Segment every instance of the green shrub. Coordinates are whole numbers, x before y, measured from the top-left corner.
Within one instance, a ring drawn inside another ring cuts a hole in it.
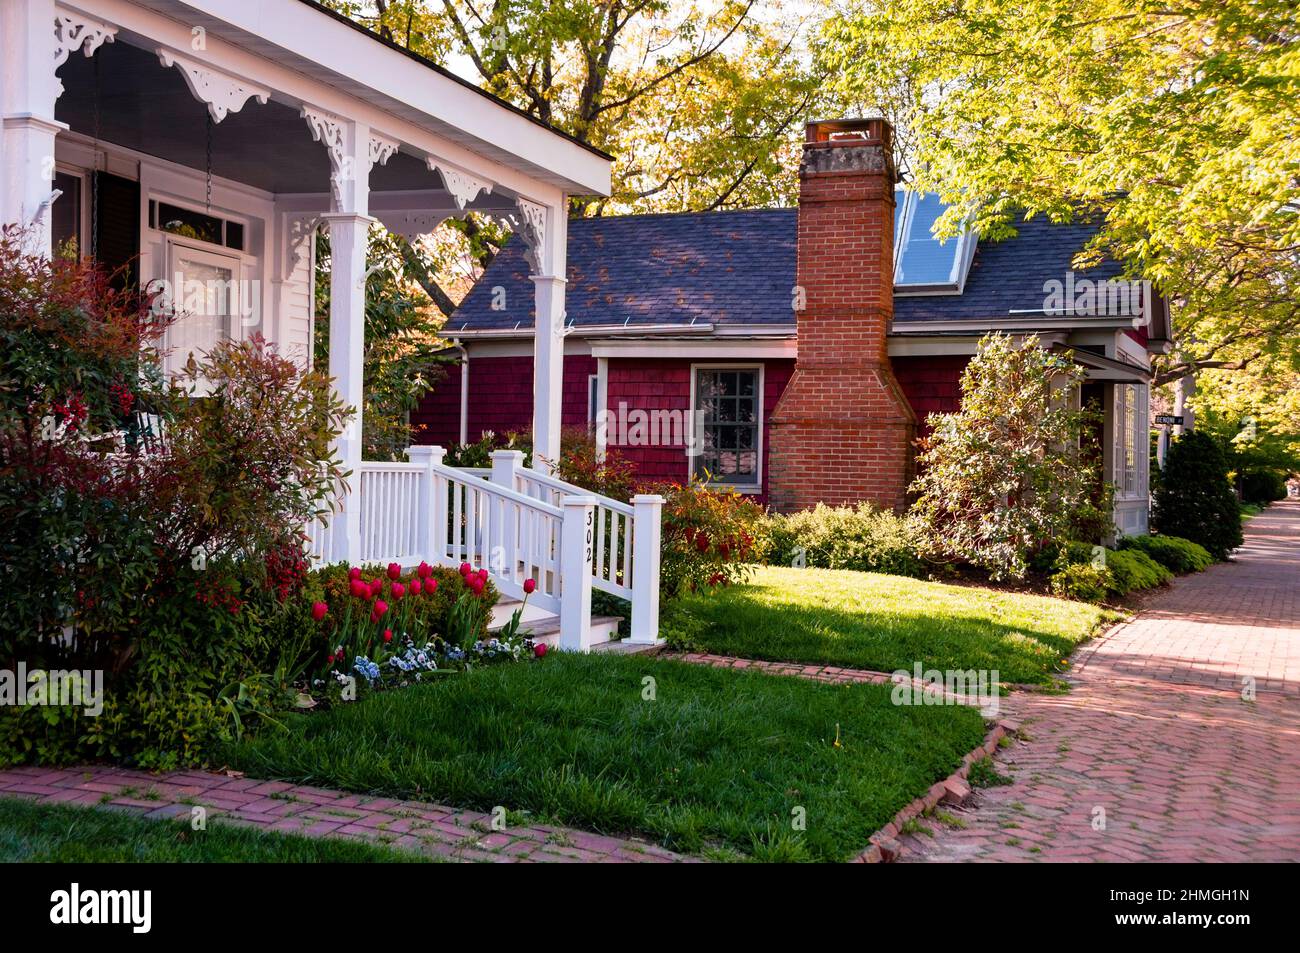
[[[819,503],[814,509],[769,517],[771,544],[769,559],[774,564],[802,564],[818,568],[859,570],[923,578],[926,566],[919,554],[923,544],[922,535],[914,523],[890,511],[877,509],[866,503],[855,506],[832,507]]]
[[[1172,580],[1171,572],[1140,549],[1112,550],[1077,541],[1069,541],[1056,548],[1049,585],[1054,593],[1099,603],[1105,595],[1121,597],[1133,591],[1154,588]]]
[[[1287,495],[1286,476],[1283,472],[1271,469],[1250,469],[1243,472],[1239,477],[1242,499],[1250,503],[1269,503],[1285,499]]]
[[[1097,497],[1095,468],[1087,466],[1090,412],[1075,409],[1062,395],[1077,391],[1084,371],[1067,356],[1046,350],[1033,335],[1021,342],[1000,333],[983,337],[977,353],[963,371],[961,408],[955,413],[930,415],[931,434],[920,441],[919,475],[910,489],[918,496],[912,509],[925,529],[928,544],[935,557],[965,561],[988,570],[993,579],[1024,576],[1034,555],[1055,541],[1067,538]]]
[[[743,581],[749,574],[752,563],[762,561],[769,544],[764,512],[756,503],[733,490],[714,489],[694,480],[687,484],[654,484],[643,488],[643,492],[663,495],[660,589],[662,598],[668,600],[688,592],[698,592]]]
[[[1106,550],[1106,567],[1112,578],[1111,590],[1114,595],[1121,596],[1133,591],[1150,589],[1169,583],[1174,575],[1165,567],[1139,549]]]
[[[1114,584],[1109,570],[1084,562],[1070,564],[1051,575],[1049,582],[1052,594],[1065,598],[1070,598],[1093,603],[1102,603]]]
[[[1214,559],[1205,548],[1189,540],[1174,536],[1158,535],[1124,536],[1119,543],[1120,550],[1140,550],[1174,573],[1183,574],[1202,571],[1214,563]]]
[[[1224,559],[1244,541],[1236,496],[1229,481],[1227,463],[1218,442],[1208,435],[1194,431],[1175,439],[1168,448],[1164,469],[1155,491],[1152,524],[1162,535],[1182,537],[1203,546],[1215,559]]]
[[[259,337],[217,345],[171,380],[163,380],[155,344],[169,317],[147,296],[113,291],[107,276],[90,264],[21,255],[6,236],[0,236],[0,587],[0,667],[102,672],[103,714],[87,717],[81,705],[0,707],[0,762],[112,759],[154,769],[202,762],[219,739],[233,737],[274,715],[306,657],[302,607],[293,599],[306,569],[301,540],[306,521],[328,506],[341,471],[328,452],[347,416],[324,373],[304,373]],[[140,421],[144,412],[163,421],[162,435],[145,441]]]

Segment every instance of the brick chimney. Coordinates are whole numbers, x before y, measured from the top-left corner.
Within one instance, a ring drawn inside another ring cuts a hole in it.
[[[772,416],[770,433],[769,496],[772,507],[783,512],[802,509],[821,501],[834,505],[867,501],[887,508],[902,509],[912,473],[912,446],[917,420],[895,378],[887,353],[887,337],[893,314],[893,239],[895,171],[892,160],[892,128],[882,119],[813,122],[808,124],[800,172],[800,202],[798,211],[796,301],[801,288],[804,307],[797,312],[798,356],[794,372]]]

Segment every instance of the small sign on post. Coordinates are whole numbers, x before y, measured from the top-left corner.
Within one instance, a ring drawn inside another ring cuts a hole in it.
[[[1154,417],[1157,425],[1170,425],[1181,426],[1183,423],[1183,416],[1179,415],[1162,414],[1158,414]]]

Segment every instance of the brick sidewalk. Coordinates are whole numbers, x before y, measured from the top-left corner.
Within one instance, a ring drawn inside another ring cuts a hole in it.
[[[17,796],[39,802],[105,807],[135,813],[152,819],[190,818],[195,806],[203,806],[214,823],[242,824],[285,833],[358,839],[456,861],[519,862],[664,862],[695,861],[642,841],[611,837],[544,825],[493,831],[491,815],[427,803],[367,797],[338,791],[196,771],[155,775],[121,768],[96,767],[60,769],[24,767],[0,771],[0,797]]]
[[[1201,861],[1300,861],[1300,633],[1300,503],[1275,504],[1247,525],[1247,543],[1232,562],[1180,580],[1155,598],[1136,620],[1085,648],[1077,656],[1069,695],[1017,695],[1005,706],[1023,725],[1026,738],[997,756],[998,769],[1016,780],[1013,785],[983,789],[972,810],[951,812],[964,828],[932,821],[933,838],[918,834],[906,838],[904,860]],[[1243,701],[1242,688],[1249,677],[1257,693],[1256,701]]]

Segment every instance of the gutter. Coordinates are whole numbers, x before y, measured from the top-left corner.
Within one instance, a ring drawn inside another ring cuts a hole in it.
[[[459,427],[459,443],[463,446],[467,443],[468,427],[469,379],[469,358],[468,351],[458,339],[452,339],[450,347],[459,351],[461,356]]]

